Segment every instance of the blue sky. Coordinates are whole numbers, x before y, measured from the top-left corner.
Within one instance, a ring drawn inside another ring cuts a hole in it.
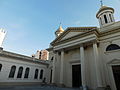
[[[95,16],[97,14],[96,13],[100,7],[100,1],[98,0],[0,0],[0,28],[4,28],[7,32],[7,34],[4,42],[3,45],[4,50],[26,55],[30,56],[31,54],[36,53],[37,50],[45,49],[49,47],[49,43],[53,40],[55,39],[55,37],[54,33],[57,29],[59,27],[59,23],[62,22],[62,26],[64,30],[65,29],[68,27],[73,27],[92,26],[99,26],[98,21]],[[119,21],[120,19],[120,0],[104,0],[104,5],[113,7],[115,10],[115,14],[114,14],[116,21]]]

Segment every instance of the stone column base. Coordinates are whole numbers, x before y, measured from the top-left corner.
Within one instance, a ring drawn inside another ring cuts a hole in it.
[[[65,87],[65,85],[63,84],[60,84],[56,86],[60,87]]]

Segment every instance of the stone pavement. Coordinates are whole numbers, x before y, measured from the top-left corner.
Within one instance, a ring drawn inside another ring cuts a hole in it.
[[[80,90],[80,88],[62,88],[54,86],[48,86],[50,85],[44,86],[39,86],[33,85],[35,86],[0,86],[0,90]]]

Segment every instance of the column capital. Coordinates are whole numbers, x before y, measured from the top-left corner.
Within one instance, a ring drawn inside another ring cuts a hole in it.
[[[61,48],[61,52],[66,50],[65,49],[64,47],[62,50]]]
[[[95,44],[98,48],[99,46],[99,42],[95,41],[97,42],[93,42],[93,47]]]
[[[78,46],[82,47],[84,46],[84,45],[83,43]]]
[[[55,54],[59,51],[54,50],[53,49],[53,53]]]

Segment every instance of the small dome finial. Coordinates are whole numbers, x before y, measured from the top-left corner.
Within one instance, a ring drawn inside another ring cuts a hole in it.
[[[62,24],[60,21],[59,28]]]
[[[55,33],[56,37],[58,37],[61,33],[65,32],[64,31],[61,25],[61,23],[60,21],[59,27]]]
[[[100,0],[101,6],[102,8],[103,4],[103,0]]]

